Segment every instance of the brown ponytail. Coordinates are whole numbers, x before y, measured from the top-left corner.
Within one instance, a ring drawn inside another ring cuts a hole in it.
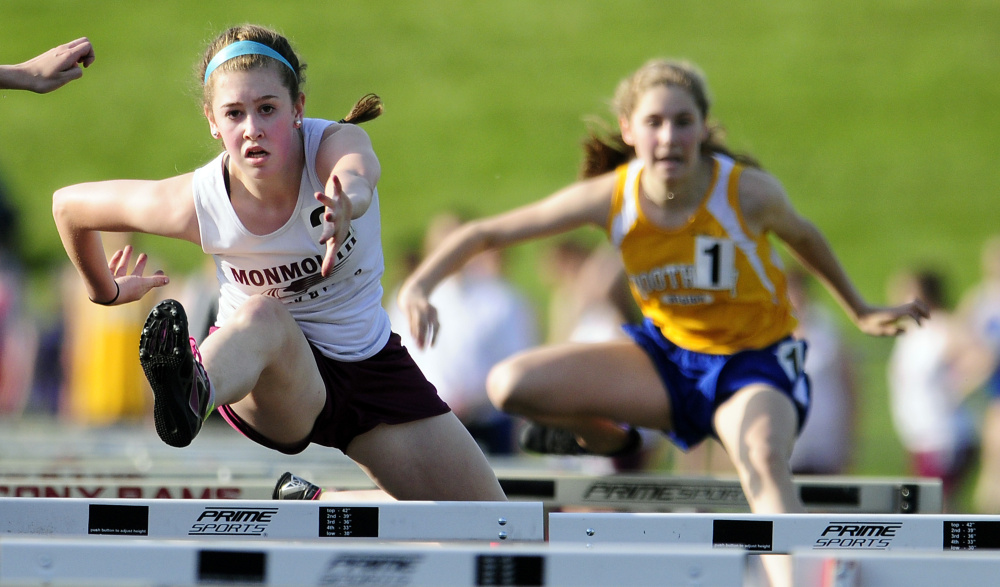
[[[357,101],[351,110],[344,118],[339,121],[341,123],[360,124],[378,117],[384,112],[384,106],[379,95],[370,93],[363,96]]]
[[[587,137],[582,143],[584,157],[579,174],[579,178],[588,178],[597,176],[612,170],[634,158],[635,154],[634,149],[623,141],[620,131],[614,130],[607,122],[594,118],[590,123]]]

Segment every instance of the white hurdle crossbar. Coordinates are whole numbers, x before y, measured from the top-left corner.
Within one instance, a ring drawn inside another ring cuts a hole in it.
[[[78,498],[59,499],[39,498],[0,498],[0,538],[7,535],[121,536],[146,538],[183,539],[210,537],[271,539],[366,538],[389,540],[411,540],[544,541],[544,515],[541,502],[420,502],[334,503],[315,501],[120,499],[91,500]]]
[[[929,585],[993,585],[1000,573],[1000,553],[993,551],[962,552],[948,553],[914,550],[889,553],[879,552],[835,552],[797,551],[792,553],[793,561],[793,584],[804,586],[841,587],[911,587]]]
[[[137,541],[113,538],[98,541],[60,538],[0,538],[0,584],[26,587],[38,585],[167,585],[182,587],[210,584],[237,584],[297,587],[304,585],[397,585],[443,587],[493,585],[586,586],[670,586],[743,585],[746,567],[745,554],[734,550],[725,551],[641,546],[597,548],[539,543],[514,543],[497,546],[450,543],[431,545],[415,543],[335,543],[262,541],[254,543],[187,541]]]
[[[560,474],[553,476],[523,475],[499,472],[498,477],[509,498],[539,500],[551,507],[571,506],[587,506],[618,509],[625,511],[667,511],[688,509],[749,512],[749,506],[738,480],[734,478],[692,477],[648,474],[593,476],[574,474]],[[920,478],[885,478],[822,476],[796,476],[794,482],[808,511],[855,513],[940,513],[942,509],[942,488],[940,479]]]
[[[734,479],[707,478],[649,474],[596,476],[570,473],[535,473],[499,470],[496,474],[509,499],[516,501],[542,501],[548,509],[570,506],[609,508],[624,511],[660,511],[693,510],[749,512],[749,508],[739,483]],[[219,479],[213,476],[183,475],[176,477],[95,474],[91,476],[65,475],[0,476],[0,497],[32,497],[225,499],[261,500],[270,499],[277,476]],[[846,513],[941,513],[941,480],[920,478],[796,477],[795,482],[808,511]],[[303,475],[315,483],[347,489],[375,488],[374,484],[358,470],[355,474],[322,473],[316,478],[307,471]]]
[[[790,553],[797,549],[855,552],[922,549],[942,551],[1000,550],[1000,516],[955,515],[849,514],[787,514],[765,515],[743,514],[625,513],[550,513],[549,518],[549,540],[554,543],[564,542],[593,544],[640,543],[687,545],[717,548],[737,548],[756,553]]]

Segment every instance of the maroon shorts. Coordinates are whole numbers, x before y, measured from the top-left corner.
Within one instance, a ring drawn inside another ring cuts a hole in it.
[[[308,437],[294,446],[279,446],[253,429],[227,405],[219,406],[219,412],[230,425],[250,439],[266,447],[288,454],[301,453],[311,442],[344,451],[353,439],[381,424],[400,424],[448,413],[450,408],[438,395],[436,389],[425,377],[401,343],[399,335],[392,333],[385,347],[371,358],[356,362],[338,361],[325,356],[314,346],[310,345],[327,393],[327,400]]]

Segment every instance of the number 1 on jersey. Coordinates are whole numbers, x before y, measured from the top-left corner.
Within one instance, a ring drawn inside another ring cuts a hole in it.
[[[696,288],[711,290],[728,290],[734,286],[735,270],[735,248],[733,240],[716,238],[705,236],[698,236],[695,240],[695,277],[694,284]]]

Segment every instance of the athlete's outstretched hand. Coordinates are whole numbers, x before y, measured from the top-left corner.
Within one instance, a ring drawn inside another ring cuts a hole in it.
[[[169,279],[160,269],[150,276],[143,276],[148,259],[145,253],[139,254],[130,275],[128,270],[133,250],[132,245],[127,245],[122,249],[116,251],[112,256],[109,262],[109,268],[115,280],[118,290],[117,299],[110,303],[106,303],[106,300],[94,300],[99,303],[116,306],[135,301],[140,299],[153,288],[161,287],[169,283]]]
[[[439,326],[437,310],[429,301],[429,296],[414,284],[407,282],[401,287],[397,297],[397,302],[403,314],[407,318],[412,338],[421,349],[434,344]]]
[[[908,303],[897,306],[880,308],[879,307],[871,308],[860,314],[855,321],[859,329],[866,334],[877,336],[895,336],[905,332],[908,320],[912,320],[918,327],[923,319],[929,318],[929,309],[926,303],[919,299]]]
[[[23,89],[42,94],[50,92],[61,87],[71,81],[82,77],[83,73],[82,69],[90,66],[95,60],[94,50],[86,36],[51,49],[23,63],[7,68],[7,76],[0,76],[0,88]]]
[[[327,194],[323,192],[317,192],[314,197],[326,207],[322,216],[323,224],[323,229],[319,243],[327,245],[327,250],[322,265],[322,275],[327,276],[331,273],[336,262],[336,253],[345,241],[349,233],[353,207],[351,200],[346,196],[339,178],[334,175],[333,180],[333,194]]]

